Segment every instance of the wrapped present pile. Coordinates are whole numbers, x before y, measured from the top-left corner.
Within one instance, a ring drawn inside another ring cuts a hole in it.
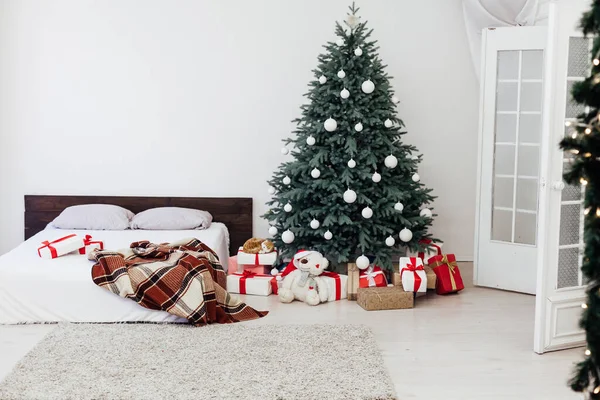
[[[240,274],[249,271],[257,275],[270,274],[273,266],[276,262],[278,253],[272,242],[264,239],[252,238],[245,242],[244,246],[239,248],[237,255],[229,258],[228,269],[228,274]]]

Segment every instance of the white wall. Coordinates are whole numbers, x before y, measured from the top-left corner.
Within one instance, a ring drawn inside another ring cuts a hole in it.
[[[23,194],[72,194],[206,196],[246,196],[254,198],[255,235],[266,235],[266,225],[259,217],[265,210],[264,203],[268,198],[266,180],[282,160],[280,140],[290,135],[292,119],[296,117],[322,44],[334,38],[334,20],[344,18],[349,0],[160,1],[0,0],[0,254],[22,240]],[[433,233],[446,241],[445,248],[464,259],[472,256],[474,217],[478,89],[470,60],[459,0],[361,0],[361,15],[369,21],[402,102],[398,109],[409,130],[406,140],[418,146],[426,159],[420,170],[423,182],[435,189],[437,218]]]

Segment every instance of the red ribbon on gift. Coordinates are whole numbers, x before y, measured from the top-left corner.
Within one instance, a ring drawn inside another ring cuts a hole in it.
[[[38,250],[38,254],[41,258],[41,249],[45,248],[47,247],[50,251],[52,259],[53,258],[59,257],[58,256],[56,248],[51,245],[65,240],[76,236],[76,234],[72,234],[67,236],[66,236],[53,241],[52,242],[46,241],[41,242],[43,246],[39,247]]]
[[[431,239],[423,239],[419,241],[420,244],[429,245],[435,248],[437,252],[437,255],[442,255],[442,251],[440,246],[435,244]],[[418,257],[420,258],[424,261],[425,254],[424,250],[423,252],[418,252]]]
[[[276,278],[269,275],[265,275],[257,274],[250,271],[246,270],[242,273],[234,273],[235,276],[240,276],[239,285],[239,290],[240,294],[246,294],[246,279],[251,279],[257,277],[267,277],[271,278],[270,282],[272,289],[273,294],[278,294],[278,287],[277,283]]]
[[[255,266],[259,266],[260,265],[259,262],[259,255],[257,252],[255,255],[255,260],[254,264]]]
[[[94,244],[98,244],[99,246],[99,250],[103,250],[104,249],[103,242],[101,241],[93,241],[91,235],[86,235],[84,238],[84,247],[80,248],[79,250],[79,254],[85,255],[86,253],[86,246],[88,246]]]
[[[342,288],[341,282],[340,275],[334,272],[327,271],[323,271],[320,276],[332,278],[335,280],[335,299],[336,301],[341,299],[341,286]]]
[[[405,271],[410,271],[414,273],[415,284],[414,291],[414,293],[418,291],[422,282],[422,280],[417,271],[423,271],[424,269],[423,265],[416,266],[417,262],[415,258],[411,256],[411,262],[415,263],[413,264],[408,264],[404,267],[402,269],[400,273],[401,279],[404,272]]]

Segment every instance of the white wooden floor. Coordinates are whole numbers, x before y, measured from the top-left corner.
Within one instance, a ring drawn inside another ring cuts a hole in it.
[[[417,299],[416,309],[389,311],[363,311],[355,302],[343,301],[311,307],[302,303],[280,304],[274,295],[267,298],[246,296],[247,303],[259,309],[268,309],[272,312],[262,320],[245,322],[249,324],[323,323],[344,324],[366,324],[374,331],[396,388],[399,399],[447,400],[522,399],[559,400],[582,399],[567,388],[566,383],[574,362],[579,359],[584,349],[577,349],[538,355],[532,351],[534,306],[535,297],[487,289],[469,287],[457,296],[437,296],[433,294]],[[0,379],[5,376],[19,359],[55,327],[51,325],[31,325],[27,326],[0,326]],[[460,264],[466,282],[471,282],[472,265]],[[344,368],[341,359],[339,368]]]

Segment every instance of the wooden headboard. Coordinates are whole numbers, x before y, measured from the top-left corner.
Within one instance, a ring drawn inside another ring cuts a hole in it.
[[[71,196],[49,195],[24,195],[25,208],[24,231],[25,239],[29,238],[42,230],[67,207],[75,205],[92,204],[111,204],[120,206],[136,213],[152,208],[168,206],[190,208],[204,210],[211,213],[215,222],[222,222],[228,227],[230,235],[230,254],[236,254],[239,247],[243,245],[244,241],[252,237],[253,227],[252,198],[206,198],[184,197],[132,197],[110,196]]]

